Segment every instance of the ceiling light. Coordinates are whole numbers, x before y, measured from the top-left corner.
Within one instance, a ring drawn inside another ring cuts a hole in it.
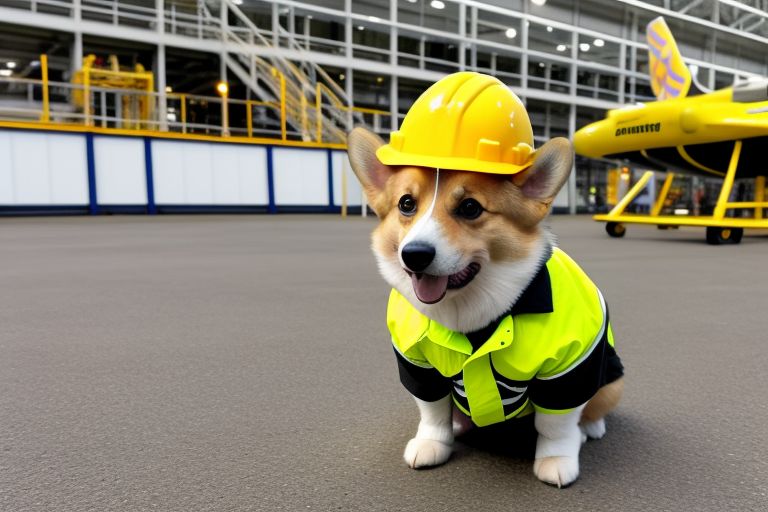
[[[14,61],[8,61],[6,64],[7,68],[10,69],[15,69],[17,65],[18,64]]]
[[[340,74],[339,77],[340,80],[345,80],[345,74]]]
[[[381,84],[383,81],[384,80],[383,77],[377,77],[376,80],[377,83]]]
[[[361,30],[365,30],[365,27],[361,25],[357,26],[357,29],[363,31]]]
[[[593,45],[596,47],[603,47],[605,43],[604,40],[598,38],[593,41]]]
[[[165,88],[165,92],[168,93],[172,93],[173,91],[172,87],[170,86],[166,86]]]
[[[585,52],[589,51],[590,47],[590,44],[588,43],[580,43],[579,46],[580,50],[584,52]]]
[[[544,68],[545,67],[545,63],[541,62],[539,62],[538,65],[540,68]]]
[[[441,10],[445,8],[445,4],[443,1],[439,0],[432,0],[430,4],[430,6],[436,9]]]
[[[531,3],[538,6],[543,6],[546,2],[546,0],[531,0]]]
[[[243,0],[233,0],[233,4],[237,5],[241,5],[243,4]]]
[[[564,52],[567,48],[568,47],[564,44],[558,44],[556,48],[558,52]]]
[[[406,0],[410,3],[415,3],[419,0]]]
[[[507,38],[512,39],[516,37],[517,33],[516,29],[512,28],[508,28],[505,32],[505,34]]]
[[[229,92],[229,87],[227,83],[228,82],[220,81],[216,84],[216,89],[218,93],[222,96],[227,96]]]
[[[30,62],[30,66],[33,67],[39,67],[40,65],[40,61],[38,60],[34,60]]]
[[[367,19],[372,22],[377,22],[377,23],[382,21],[381,18],[374,16],[368,16]]]
[[[10,77],[12,74],[13,73],[12,70],[8,69],[0,69],[0,76],[6,77]]]
[[[546,28],[547,32],[551,32],[550,33],[554,30],[552,26],[547,26]]]

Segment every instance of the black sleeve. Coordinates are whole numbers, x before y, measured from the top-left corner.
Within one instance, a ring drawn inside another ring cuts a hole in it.
[[[412,363],[405,358],[396,350],[394,350],[396,356],[401,383],[412,395],[421,400],[429,402],[433,402],[441,399],[451,394],[452,386],[451,380],[443,376],[434,368],[425,368]]]

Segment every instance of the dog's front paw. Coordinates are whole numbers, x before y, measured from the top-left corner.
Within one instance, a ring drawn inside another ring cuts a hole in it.
[[[534,473],[538,479],[546,483],[560,488],[568,486],[576,480],[579,474],[579,467],[577,458],[563,456],[552,456],[534,460]]]
[[[413,438],[407,444],[404,454],[404,458],[407,464],[413,469],[439,465],[445,463],[450,456],[452,450],[451,445],[436,440]]]

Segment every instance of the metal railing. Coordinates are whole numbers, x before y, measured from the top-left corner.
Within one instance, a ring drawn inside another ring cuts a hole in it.
[[[271,134],[285,140],[296,138],[304,142],[345,143],[345,132],[356,124],[371,124],[376,131],[385,125],[381,117],[392,115],[387,111],[352,107],[345,91],[320,66],[308,59],[298,59],[296,63],[282,57],[257,57],[253,47],[271,47],[271,43],[262,32],[231,0],[180,2],[166,2],[162,13],[149,6],[111,0],[80,0],[79,4],[57,0],[13,0],[14,7],[26,8],[34,12],[72,17],[109,24],[156,30],[158,23],[162,23],[164,32],[200,39],[226,42],[229,50],[225,60],[228,67],[261,101],[208,98],[199,104],[225,103],[220,124],[227,125],[227,118],[239,119],[228,115],[228,109],[245,107],[247,124],[270,121],[278,128]],[[141,94],[133,90],[100,89],[85,82],[85,88],[69,84],[49,84],[64,92],[72,103],[83,108],[66,108],[62,105],[49,121],[60,119],[67,123],[82,119],[87,124],[97,118],[96,125],[120,125],[124,129],[136,125],[144,129],[173,130],[176,125],[173,116],[180,116],[184,106],[173,107],[174,95]],[[27,115],[36,108],[10,106],[7,101],[0,118]],[[140,116],[131,115],[132,102],[140,104],[145,113]],[[239,129],[225,126],[218,130],[222,135],[237,134]],[[221,15],[213,15],[208,8],[209,4],[223,9]],[[301,53],[307,50],[292,39],[291,48]],[[203,130],[211,130],[214,124],[202,123]],[[87,96],[89,101],[81,103],[80,96]],[[166,97],[172,110],[165,109]],[[167,111],[169,119],[159,119]],[[271,133],[256,127],[258,133]],[[281,27],[282,37],[289,34]],[[100,113],[91,115],[91,109]]]
[[[221,96],[208,96],[175,92],[160,93],[130,89],[102,87],[88,83],[81,84],[49,81],[46,55],[40,57],[42,79],[0,77],[0,121],[9,121],[99,128],[103,129],[166,132],[226,137],[271,138],[285,141],[341,144],[345,142],[343,129],[337,126],[327,126],[330,111],[326,103],[310,103],[303,95],[298,99],[289,95],[284,75],[273,68],[273,79],[277,80],[281,91],[277,101],[266,101],[230,98],[225,94]],[[377,110],[344,106],[330,89],[318,82],[316,99],[327,96],[339,112],[351,111],[365,118],[375,130],[384,125],[382,118],[390,113]],[[294,129],[287,120],[289,116],[304,118],[301,130]],[[307,139],[306,134],[311,131],[312,126],[317,138]],[[334,133],[336,138],[325,138],[326,133]]]

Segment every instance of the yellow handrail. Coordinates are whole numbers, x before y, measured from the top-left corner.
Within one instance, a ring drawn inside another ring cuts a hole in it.
[[[48,61],[47,54],[40,55],[40,59],[42,78],[42,88],[43,108],[43,112],[41,118],[41,122],[49,122],[50,120],[49,86],[48,65]]]
[[[322,142],[322,110],[321,85],[319,82],[316,84],[315,99],[316,121],[316,138],[317,142]]]
[[[246,111],[247,131],[248,137],[253,137],[252,122],[252,109],[253,105],[251,100],[246,100]]]
[[[284,74],[279,71],[275,68],[273,68],[273,74],[279,75],[280,81],[280,95],[281,129],[281,137],[284,142],[287,138],[286,111],[286,83]]]
[[[389,115],[390,112],[381,110],[361,107],[345,107],[349,110],[356,112],[372,114],[377,115]]]
[[[331,99],[335,107],[345,111],[350,111],[373,114],[388,115],[388,111],[381,110],[361,107],[357,107],[345,105],[333,92],[330,88],[321,83],[317,83],[317,91],[324,91]]]
[[[180,109],[181,107],[181,113],[182,133],[187,133],[187,125],[186,98],[186,94],[181,94],[179,95],[181,103]]]
[[[91,125],[90,114],[90,67],[83,67],[83,108],[85,123],[86,127]]]
[[[79,84],[50,81],[49,65],[51,60],[41,55],[41,79],[0,78],[0,82],[21,82],[31,84],[42,91],[42,104],[30,107],[37,122],[48,124],[55,122],[92,127],[97,124],[102,128],[108,128],[107,124],[119,130],[151,131],[155,132],[176,131],[185,135],[210,128],[204,124],[198,125],[193,114],[199,114],[201,109],[210,109],[221,104],[224,110],[227,104],[244,106],[246,111],[238,121],[242,125],[234,127],[235,134],[228,134],[224,116],[232,112],[222,112],[222,123],[221,136],[236,135],[249,139],[261,137],[255,110],[256,106],[272,109],[280,116],[279,132],[273,131],[276,140],[288,142],[297,135],[307,143],[323,143],[335,146],[344,143],[344,128],[336,123],[344,124],[340,113],[352,110],[384,115],[384,111],[359,107],[347,107],[337,103],[338,97],[323,84],[315,84],[315,90],[308,90],[303,97],[295,83],[290,82],[290,77],[276,69],[272,72],[274,89],[280,96],[279,100],[266,101],[238,99],[224,101],[220,98],[170,91],[162,96],[177,103],[176,117],[165,129],[158,116],[157,103],[162,95],[155,91],[146,91],[99,85],[94,79],[101,70],[95,70],[86,64],[80,72]],[[72,91],[72,100],[79,108],[77,112],[61,111],[50,95],[51,91],[61,86]],[[94,95],[105,93],[118,106],[114,114],[94,103]],[[0,119],[11,120],[16,117],[3,115]],[[310,94],[319,92],[314,98]]]
[[[307,104],[306,96],[302,94],[300,98],[301,106],[301,118],[302,136],[308,132]]]

